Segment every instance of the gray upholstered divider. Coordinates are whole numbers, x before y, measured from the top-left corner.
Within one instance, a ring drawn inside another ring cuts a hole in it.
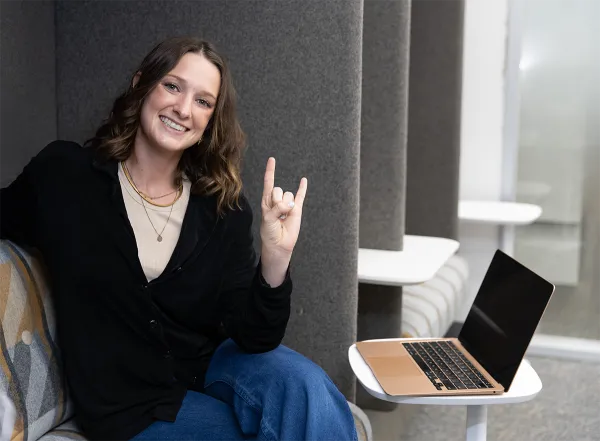
[[[406,205],[406,233],[410,234],[457,238],[458,230],[457,207],[458,203],[461,95],[462,74],[462,50],[464,7],[464,0],[414,0],[412,5],[409,120],[408,131],[408,162]]]
[[[365,4],[363,42],[363,84],[361,143],[361,169],[360,248],[401,250],[404,231],[404,218],[406,162],[406,141],[410,14],[410,2],[367,0]],[[401,288],[360,284],[360,295],[358,339],[382,338],[400,334]]]
[[[407,123],[410,13],[410,1],[404,0],[385,1],[365,0],[364,9],[361,144],[360,247],[365,248],[396,250],[402,249],[405,213],[406,150]]]
[[[301,235],[293,259],[293,311],[285,343],[322,365],[344,394],[353,400],[354,378],[347,362],[347,348],[356,338],[357,290],[358,204],[362,14],[363,10],[361,1],[293,2],[202,1],[174,2],[169,1],[75,2],[57,2],[57,31],[59,136],[80,141],[85,139],[106,114],[117,93],[125,87],[129,76],[142,57],[156,42],[170,35],[194,34],[214,42],[229,57],[239,95],[239,107],[243,126],[249,138],[244,175],[246,189],[255,211],[255,226],[258,230],[262,178],[267,158],[272,155],[278,159],[276,182],[286,190],[296,191],[301,176],[308,176],[309,182]]]
[[[406,153],[410,12],[410,2],[405,0],[397,1],[366,0],[364,9],[361,150],[360,227],[360,248],[402,250],[404,230],[406,163]],[[400,336],[402,288],[367,284],[360,284],[359,292],[358,340]],[[389,409],[395,406],[372,398],[360,387],[356,392],[359,406],[380,409]]]
[[[1,95],[0,99],[1,115],[0,148],[0,187],[7,185],[18,175],[27,163],[42,147],[56,138],[57,129],[56,123],[55,57],[54,34],[54,2],[24,2],[2,2],[0,13],[0,77]]]

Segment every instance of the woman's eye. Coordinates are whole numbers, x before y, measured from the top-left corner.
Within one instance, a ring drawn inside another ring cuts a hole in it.
[[[178,88],[175,84],[171,83],[165,83],[165,87],[170,90],[178,90]]]
[[[210,103],[203,99],[198,99],[197,102],[201,105],[206,107],[209,108],[211,107]]]

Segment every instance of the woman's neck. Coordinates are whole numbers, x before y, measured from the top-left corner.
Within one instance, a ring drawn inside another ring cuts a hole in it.
[[[152,196],[165,193],[176,188],[175,179],[178,164],[181,157],[181,153],[176,153],[168,155],[158,154],[148,149],[136,148],[135,146],[130,156],[125,162],[126,166],[138,190],[148,195]]]

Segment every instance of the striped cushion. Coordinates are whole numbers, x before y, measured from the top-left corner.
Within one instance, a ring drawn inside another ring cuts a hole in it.
[[[0,241],[0,316],[2,320],[0,328],[0,388],[8,395],[16,410],[16,419],[11,440],[35,441],[50,430],[67,420],[72,414],[70,403],[67,399],[66,385],[62,375],[59,361],[60,357],[57,349],[54,311],[50,302],[49,290],[44,278],[44,269],[38,260],[21,248],[7,241]]]
[[[371,425],[370,421],[368,417],[360,407],[353,403],[348,401],[348,406],[349,406],[353,416],[357,434],[358,441],[373,441],[373,434]]]
[[[422,284],[403,287],[402,314],[402,329],[404,337],[442,337],[448,330],[460,311],[466,296],[465,287],[468,277],[468,266],[464,258],[454,254],[436,274],[434,278]]]
[[[73,419],[68,421],[55,428],[39,439],[38,441],[84,441],[86,440],[75,423]]]

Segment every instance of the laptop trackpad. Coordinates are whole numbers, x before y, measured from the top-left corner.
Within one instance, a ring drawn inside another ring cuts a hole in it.
[[[418,367],[412,358],[406,351],[400,342],[394,341],[382,341],[380,342],[361,342],[357,343],[357,348],[375,376],[385,393],[392,395],[426,395],[437,391],[431,382]]]

